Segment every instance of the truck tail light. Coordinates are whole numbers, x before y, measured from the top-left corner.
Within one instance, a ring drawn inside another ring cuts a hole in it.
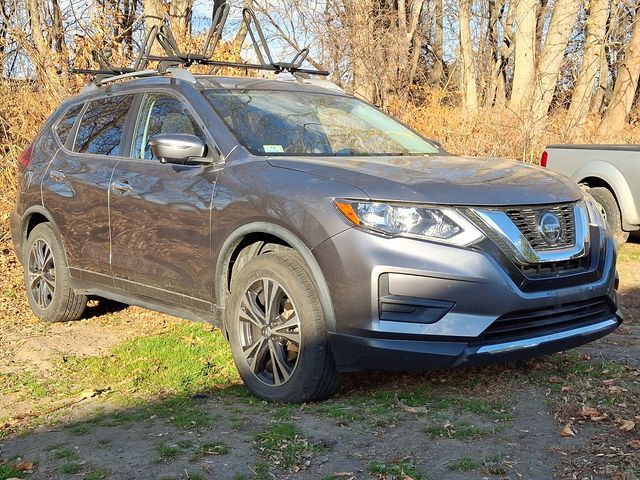
[[[547,168],[548,155],[547,151],[544,151],[542,154],[540,161],[540,166]]]
[[[32,154],[33,145],[31,144],[25,148],[19,156],[18,159],[18,163],[23,166],[27,166],[30,162]]]

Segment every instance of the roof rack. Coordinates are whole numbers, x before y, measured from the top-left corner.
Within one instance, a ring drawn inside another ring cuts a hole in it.
[[[171,29],[169,19],[165,16],[161,25],[155,25],[150,28],[145,37],[142,48],[131,67],[114,67],[109,62],[111,55],[110,49],[92,52],[94,58],[100,65],[100,69],[90,69],[70,68],[71,73],[95,75],[95,83],[99,85],[117,80],[138,77],[144,77],[168,73],[177,67],[187,68],[193,65],[211,66],[213,71],[223,67],[269,71],[276,73],[290,73],[299,78],[307,78],[311,75],[328,76],[329,72],[325,70],[301,68],[309,53],[309,48],[300,49],[289,62],[274,61],[262,28],[253,9],[245,6],[242,11],[242,21],[247,30],[255,53],[259,63],[248,63],[213,60],[212,58],[221,40],[223,29],[229,16],[230,6],[225,2],[212,12],[212,23],[200,52],[181,52]],[[157,55],[152,53],[157,43],[162,49],[165,55]],[[150,62],[157,62],[157,66],[154,70],[148,68]]]

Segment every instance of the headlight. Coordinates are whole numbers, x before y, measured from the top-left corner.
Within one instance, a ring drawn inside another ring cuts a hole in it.
[[[608,223],[604,217],[602,213],[602,208],[595,200],[590,194],[585,192],[584,195],[584,200],[587,207],[588,215],[590,224],[606,230],[609,229]]]
[[[430,240],[462,246],[470,245],[484,238],[483,234],[468,220],[452,208],[440,207],[428,207],[416,205],[393,204],[348,200],[335,200],[335,204],[338,209],[350,222],[373,231],[393,236],[400,236]]]

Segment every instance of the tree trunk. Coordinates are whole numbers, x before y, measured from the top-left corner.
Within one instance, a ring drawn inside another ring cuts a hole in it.
[[[169,9],[168,14],[170,19],[173,32],[178,43],[184,42],[191,35],[191,25],[193,4],[193,0],[171,0],[169,3]]]
[[[444,78],[443,51],[443,0],[435,0],[435,35],[433,47],[433,51],[435,58],[434,66],[430,76],[431,82],[440,85]]]
[[[591,112],[599,114],[602,110],[604,102],[605,95],[609,85],[609,62],[607,56],[606,47],[603,47],[600,56],[600,63],[598,75],[598,85],[596,93],[593,98],[591,103],[590,110]]]
[[[543,51],[539,61],[533,99],[533,106],[532,111],[534,120],[539,120],[546,115],[554,95],[563,62],[568,41],[576,20],[581,0],[556,0]]]
[[[245,40],[248,33],[248,30],[245,22],[241,22],[238,30],[234,38],[233,43],[233,51],[240,52],[243,44]],[[243,8],[253,8],[253,0],[244,0]]]
[[[142,0],[145,27],[147,32],[155,26],[160,27],[165,22],[163,22],[165,11],[162,0]],[[156,55],[162,55],[165,53],[160,45],[156,42],[153,46],[151,54]]]
[[[529,103],[529,93],[532,88],[535,74],[536,44],[536,16],[537,0],[516,0],[515,20],[516,26],[514,37],[515,45],[515,59],[512,92],[509,107],[516,112],[521,113],[528,109]]]
[[[640,22],[636,17],[634,24],[631,38],[625,50],[624,58],[620,66],[614,87],[613,94],[606,111],[596,133],[600,135],[608,134],[617,132],[623,129],[626,123],[627,116],[631,110],[637,87],[640,74]]]
[[[43,26],[41,20],[40,6],[37,0],[26,0],[26,7],[29,18],[33,47],[30,49],[34,52],[29,56],[36,68],[36,73],[41,86],[48,89],[57,97],[61,97],[65,95],[66,86],[64,80],[58,73],[52,58],[52,52],[43,34]]]
[[[601,57],[604,53],[604,45],[607,22],[611,0],[591,0],[586,25],[586,35],[583,59],[573,92],[568,115],[568,128],[578,127],[584,123],[589,112],[592,97],[594,92],[595,80],[601,65]]]
[[[471,18],[470,5],[472,0],[461,0],[459,10],[460,32],[460,52],[461,74],[461,85],[463,93],[463,106],[466,112],[473,114],[477,113],[478,109],[478,104],[476,78],[476,74],[473,63],[474,55],[470,27]]]

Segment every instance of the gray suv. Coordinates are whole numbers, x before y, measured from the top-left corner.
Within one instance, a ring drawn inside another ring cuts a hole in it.
[[[19,159],[19,190],[11,224],[16,253],[24,265],[27,297],[37,317],[50,322],[80,319],[89,296],[100,296],[216,325],[228,337],[239,373],[250,390],[263,399],[297,402],[327,398],[337,389],[340,373],[367,370],[420,370],[527,358],[574,347],[611,333],[622,322],[617,306],[616,245],[594,201],[568,179],[538,167],[504,160],[455,157],[370,105],[343,92],[327,81],[193,76],[183,69],[170,69],[167,73],[89,88],[60,105]]]

